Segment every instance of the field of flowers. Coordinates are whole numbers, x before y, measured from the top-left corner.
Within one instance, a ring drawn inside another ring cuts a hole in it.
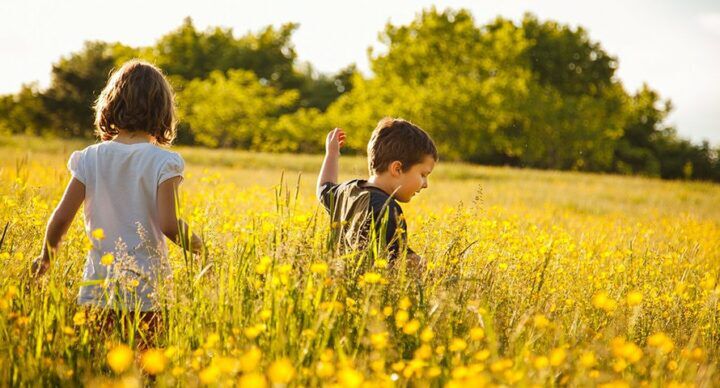
[[[209,245],[207,254],[199,258],[186,257],[176,246],[170,249],[175,278],[162,288],[164,329],[149,347],[140,346],[145,328],[132,319],[101,334],[100,314],[75,305],[88,240],[84,235],[81,215],[76,218],[49,273],[38,281],[28,276],[29,262],[40,251],[45,224],[70,176],[64,166],[71,151],[85,146],[81,143],[21,138],[0,138],[0,264],[5,274],[0,280],[0,386],[139,386],[146,383],[161,386],[420,386],[548,385],[553,386],[720,386],[720,185],[661,181],[653,179],[483,167],[440,162],[430,178],[430,187],[404,208],[409,222],[409,244],[428,261],[428,270],[420,276],[390,271],[382,259],[363,271],[331,254],[327,247],[328,219],[312,194],[321,157],[178,148],[188,164],[182,191],[182,214]],[[362,158],[342,157],[341,179],[365,174]]]

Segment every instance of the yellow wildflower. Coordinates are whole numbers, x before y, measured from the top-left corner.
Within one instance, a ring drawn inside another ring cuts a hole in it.
[[[627,304],[632,307],[635,306],[640,305],[642,302],[643,296],[641,292],[637,291],[630,291],[626,297]]]
[[[310,271],[313,273],[323,275],[321,274],[325,274],[328,270],[328,266],[326,263],[322,262],[317,262],[319,263],[313,263],[310,267]]]
[[[482,340],[485,336],[485,331],[483,328],[479,327],[475,327],[470,330],[470,338],[475,341],[477,341]]]
[[[467,347],[467,342],[460,338],[453,338],[450,343],[448,347],[449,350],[453,352],[459,352],[465,350]]]
[[[370,341],[371,339],[371,343],[377,350],[381,350],[383,349],[387,346],[388,338],[388,333],[386,332],[381,332],[383,333],[379,333],[371,334]]]
[[[245,388],[267,388],[267,383],[265,378],[262,374],[256,373],[250,373],[244,375],[239,379],[238,386]]]
[[[102,228],[98,228],[94,230],[93,230],[91,234],[92,237],[97,240],[101,240],[105,239],[105,234],[103,229]]]
[[[550,363],[548,358],[544,356],[538,356],[540,357],[536,357],[533,361],[533,366],[537,369],[544,369],[548,367]]]
[[[364,380],[364,376],[362,374],[351,368],[343,368],[338,374],[338,381],[342,387],[350,388],[354,388],[359,387],[363,384]]]
[[[262,357],[261,351],[256,347],[252,347],[240,357],[240,366],[243,372],[247,373],[255,371]]]
[[[143,369],[147,373],[151,375],[155,375],[161,373],[165,368],[167,364],[167,359],[165,356],[163,351],[159,349],[149,349],[142,354],[141,359],[141,364]]]
[[[81,311],[76,313],[73,317],[73,321],[74,325],[79,326],[83,326],[86,322],[86,313],[83,311]]]
[[[420,337],[421,341],[425,342],[429,342],[434,338],[434,334],[431,328],[429,327],[425,327],[427,328],[424,328],[420,335]]]
[[[666,354],[671,352],[674,348],[674,343],[665,333],[661,332],[657,332],[648,338],[648,345],[656,348],[662,352]]]
[[[416,333],[419,329],[420,327],[420,323],[417,319],[413,319],[405,324],[403,327],[403,333],[408,335],[412,335]]]
[[[101,264],[108,266],[112,264],[114,260],[114,257],[112,253],[105,253],[101,258]]]
[[[565,360],[567,356],[567,354],[564,348],[554,348],[550,353],[549,360],[551,365],[554,366],[560,366]]]
[[[272,383],[277,384],[286,384],[290,382],[293,378],[295,374],[295,370],[290,360],[285,358],[274,361],[270,366],[268,370],[268,375]]]
[[[201,371],[198,376],[201,382],[206,385],[214,384],[219,378],[221,372],[220,368],[216,365],[211,365]]]
[[[121,344],[114,347],[107,355],[107,362],[111,369],[116,373],[120,374],[127,370],[133,361],[133,351],[127,345]]]

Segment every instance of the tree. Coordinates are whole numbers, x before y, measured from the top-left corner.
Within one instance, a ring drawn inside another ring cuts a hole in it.
[[[626,113],[622,136],[618,141],[615,153],[615,170],[625,174],[639,173],[652,176],[659,176],[661,172],[661,167],[654,143],[659,133],[667,129],[663,123],[670,111],[672,106],[670,101],[661,101],[659,95],[645,83],[640,89],[626,100]]]
[[[40,97],[40,92],[37,84],[30,84],[28,85],[23,85],[17,94],[0,96],[0,134],[18,134],[41,135],[46,133],[48,125],[47,112]]]
[[[154,61],[172,77],[176,77],[176,82],[180,87],[186,82],[197,78],[204,79],[213,71],[226,72],[233,69],[242,69],[254,72],[261,82],[280,90],[299,90],[300,97],[295,105],[287,108],[289,112],[302,107],[308,108],[312,107],[323,110],[341,94],[349,90],[351,86],[348,82],[350,75],[355,72],[354,65],[342,70],[335,76],[317,73],[309,63],[302,66],[297,65],[297,56],[291,38],[299,24],[287,23],[277,28],[270,26],[264,28],[257,32],[250,32],[236,39],[231,28],[209,28],[205,31],[198,31],[188,16],[179,28],[163,36],[145,55],[149,59]]]
[[[354,64],[340,70],[334,75],[323,74],[315,70],[310,63],[306,63],[301,69],[302,78],[303,82],[300,87],[300,97],[299,104],[301,108],[316,108],[321,111],[323,111],[342,94],[349,92],[352,88],[352,76],[358,72]]]
[[[622,89],[612,77],[611,61],[598,45],[589,41],[582,30],[574,31],[551,22],[541,24],[528,14],[521,26],[503,18],[498,18],[485,26],[477,26],[467,10],[447,10],[440,12],[432,8],[421,13],[410,24],[403,26],[387,25],[380,39],[388,48],[383,54],[370,58],[374,77],[356,84],[350,93],[338,99],[327,111],[335,118],[350,120],[369,128],[383,115],[404,116],[416,122],[432,134],[445,158],[492,164],[509,164],[563,169],[606,170],[611,168],[615,141],[622,133]],[[556,79],[543,75],[544,69],[533,65],[538,50],[543,50],[548,59],[561,64],[577,50],[584,54],[576,61],[588,69],[589,76],[580,70]],[[540,32],[526,32],[524,24]]]
[[[276,121],[278,112],[294,104],[298,97],[297,91],[279,91],[271,86],[263,85],[252,72],[244,70],[229,70],[226,75],[219,71],[212,72],[207,79],[197,79],[190,81],[178,96],[180,117],[189,124],[195,140],[201,144],[212,147],[261,148],[267,133]]]
[[[540,22],[534,15],[526,13],[520,26],[527,40],[532,43],[525,52],[533,72],[542,85],[550,85],[565,95],[584,95],[595,96],[601,93],[604,88],[610,87],[615,83],[614,76],[617,65],[617,59],[607,54],[598,42],[591,41],[583,27],[574,28],[552,21]]]
[[[42,95],[43,103],[49,114],[50,127],[56,132],[71,136],[78,136],[91,137],[93,132],[93,105],[107,81],[111,70],[119,65],[120,53],[126,55],[134,50],[118,43],[114,44],[99,42],[87,42],[82,50],[62,59],[52,67],[51,85]]]

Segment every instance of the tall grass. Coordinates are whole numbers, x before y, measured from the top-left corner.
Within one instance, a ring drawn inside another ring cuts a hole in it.
[[[7,226],[0,243],[0,264],[7,274],[0,279],[0,384],[13,386],[100,384],[215,385],[422,385],[540,384],[545,385],[717,385],[720,381],[717,365],[720,334],[718,298],[720,269],[720,187],[712,184],[669,182],[640,178],[481,167],[442,162],[430,178],[430,188],[404,208],[409,222],[409,244],[428,260],[428,270],[420,275],[390,270],[381,259],[355,273],[349,257],[338,257],[327,247],[329,220],[313,197],[315,172],[320,160],[317,156],[271,155],[179,148],[189,167],[182,189],[181,213],[209,244],[204,258],[185,257],[179,248],[171,248],[172,278],[161,289],[163,328],[149,351],[140,346],[147,329],[137,317],[128,317],[110,328],[102,328],[105,312],[90,311],[75,304],[88,242],[78,216],[46,277],[36,282],[27,275],[30,259],[39,252],[44,226],[67,181],[66,158],[77,144],[50,140],[45,148],[14,139],[0,150],[0,228]],[[341,161],[347,177],[365,172],[363,159],[351,158]]]

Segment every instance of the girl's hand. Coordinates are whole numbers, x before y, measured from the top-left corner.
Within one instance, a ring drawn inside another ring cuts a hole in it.
[[[43,255],[41,255],[34,259],[31,266],[31,275],[34,277],[40,277],[46,273],[50,265],[50,261],[46,259]]]
[[[326,138],[326,154],[333,155],[339,154],[340,150],[343,146],[345,142],[346,136],[344,131],[340,128],[336,128],[329,132]]]

